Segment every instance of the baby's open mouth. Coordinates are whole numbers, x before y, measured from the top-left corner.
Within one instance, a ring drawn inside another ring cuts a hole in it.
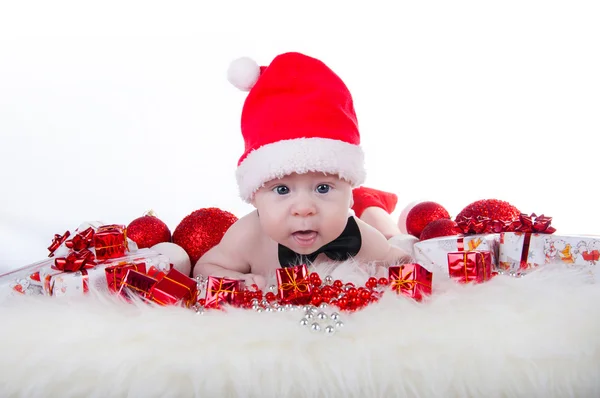
[[[317,236],[317,232],[312,230],[300,230],[302,231],[297,231],[292,234],[293,237],[297,243],[301,246],[311,246],[315,241]]]

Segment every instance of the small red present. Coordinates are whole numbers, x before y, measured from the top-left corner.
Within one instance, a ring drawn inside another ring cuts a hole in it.
[[[158,281],[146,274],[129,269],[122,282],[118,293],[125,298],[130,298],[133,293],[140,297],[146,299],[149,297],[152,288]]]
[[[204,307],[209,308],[220,308],[220,304],[240,305],[243,300],[243,293],[245,285],[244,281],[218,277],[209,276],[207,282],[205,301]]]
[[[393,290],[398,294],[402,294],[412,298],[417,301],[421,301],[424,295],[430,295],[432,291],[432,273],[420,265],[415,263],[411,263],[398,266],[393,266],[389,267],[389,279]]]
[[[448,262],[449,277],[457,279],[461,283],[467,283],[471,282],[480,283],[484,282],[492,278],[492,266],[491,253],[488,251],[470,251],[466,252],[451,252],[447,254]]]
[[[162,305],[168,305],[180,303],[189,308],[198,301],[198,293],[197,282],[193,279],[187,276],[175,269],[171,269],[168,273],[161,278],[152,288],[150,292],[150,299],[155,302]]]
[[[148,275],[160,281],[166,274],[164,271],[154,266],[152,266],[146,271],[147,275]],[[173,265],[169,263],[169,270],[173,269]]]
[[[105,269],[107,283],[109,290],[115,292],[119,291],[123,280],[129,270],[133,270],[145,274],[147,273],[145,261],[137,264],[133,263],[129,263],[119,264],[114,266],[110,266]]]
[[[278,286],[278,292],[280,300],[286,303],[298,305],[304,305],[310,303],[312,296],[312,290],[310,282],[308,278],[308,271],[306,265],[299,265],[299,266],[280,268],[276,270],[276,274]]]
[[[110,225],[105,225],[98,228],[94,236],[94,243],[96,258],[99,261],[113,258],[122,257],[128,249],[126,234],[126,227],[123,225],[112,224]]]

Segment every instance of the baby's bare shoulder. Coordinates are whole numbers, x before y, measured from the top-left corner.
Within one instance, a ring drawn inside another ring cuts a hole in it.
[[[206,252],[197,262],[201,264],[211,264],[220,266],[224,268],[246,273],[250,270],[252,248],[257,246],[257,227],[259,227],[258,221],[252,218],[257,218],[256,214],[251,213],[236,221],[226,232],[219,243]]]
[[[257,214],[254,211],[238,219],[226,232],[221,241],[223,244],[246,248],[246,247],[254,245],[259,237],[261,230]]]

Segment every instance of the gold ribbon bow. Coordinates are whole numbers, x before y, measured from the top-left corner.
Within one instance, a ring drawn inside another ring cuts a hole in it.
[[[285,282],[280,284],[281,290],[288,290],[293,289],[299,292],[304,293],[308,291],[308,282],[305,278],[301,278],[297,281],[294,272],[290,273],[290,268],[284,268],[288,278],[292,282]]]
[[[401,288],[410,289],[416,287],[414,286],[418,284],[427,287],[431,288],[431,285],[419,281],[413,280],[409,280],[400,278],[393,280],[392,288],[397,292],[399,292]]]
[[[223,289],[223,278],[219,278],[219,285],[217,289],[211,288],[207,290],[209,291],[215,295],[215,302],[217,308],[219,305],[219,294],[222,293],[228,293],[237,294],[241,293],[240,291],[230,290]]]

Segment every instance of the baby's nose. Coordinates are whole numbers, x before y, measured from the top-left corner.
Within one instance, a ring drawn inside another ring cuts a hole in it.
[[[292,214],[295,216],[305,217],[316,214],[316,207],[312,201],[305,199],[296,201],[292,208]]]

